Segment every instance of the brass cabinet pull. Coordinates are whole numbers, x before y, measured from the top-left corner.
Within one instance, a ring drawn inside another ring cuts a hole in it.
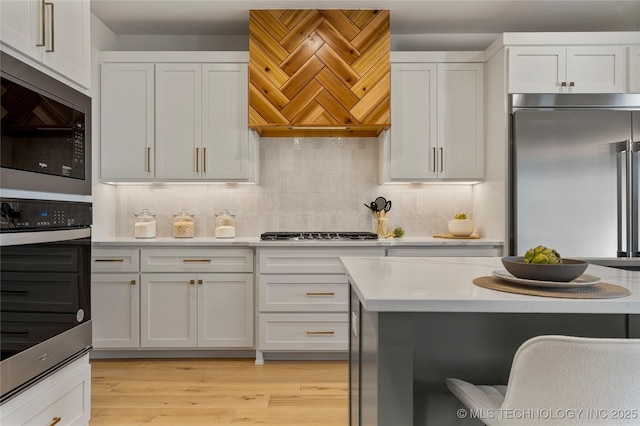
[[[336,294],[333,292],[307,292],[306,295],[310,297],[319,296],[333,296]]]
[[[565,87],[567,86],[567,82],[564,81],[560,83],[561,87]]]
[[[61,417],[53,417],[52,421],[49,426],[53,426],[57,424],[61,421]]]
[[[121,259],[117,259],[113,258],[115,259],[94,259],[94,262],[98,263],[99,262],[112,262],[123,263],[124,261],[124,259],[120,258]]]
[[[146,170],[147,172],[151,172],[150,167],[150,157],[151,147],[147,147],[147,165]]]
[[[130,283],[131,286],[136,285],[136,280],[131,280]]]
[[[203,172],[205,173],[207,172],[206,165],[206,147],[203,147]]]
[[[199,279],[198,282],[199,285],[202,285],[203,284],[203,280]]]
[[[436,173],[436,148],[434,147],[433,146],[432,151],[433,163],[432,172]]]
[[[211,259],[182,259],[183,263],[210,263],[211,261]]]
[[[569,81],[569,86],[572,87],[576,86],[575,85],[575,82],[571,81],[570,83]]]
[[[443,147],[440,147],[440,172],[443,172]]]
[[[196,159],[195,163],[196,173],[200,172],[199,171],[199,149],[200,148],[196,147]]]
[[[191,279],[193,280],[189,280],[189,284],[192,285],[196,284],[195,283],[195,280]]]
[[[306,334],[311,336],[312,335],[333,335],[336,333],[333,331],[307,331]]]
[[[45,6],[46,5],[51,7],[51,20],[50,18],[51,26],[51,45],[50,49],[47,49],[46,52],[54,52],[55,50],[55,42],[54,21],[54,3],[52,2],[45,2]]]
[[[41,18],[40,22],[41,26],[41,32],[40,43],[35,44],[37,47],[41,47],[45,46],[45,8],[46,8],[44,0],[41,0]]]

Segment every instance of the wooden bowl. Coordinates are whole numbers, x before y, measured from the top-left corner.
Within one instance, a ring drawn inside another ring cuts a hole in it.
[[[582,275],[589,264],[585,261],[570,259],[563,259],[563,264],[538,264],[524,263],[524,257],[520,256],[511,256],[502,258],[502,262],[507,271],[517,278],[541,281],[566,282],[572,281]]]

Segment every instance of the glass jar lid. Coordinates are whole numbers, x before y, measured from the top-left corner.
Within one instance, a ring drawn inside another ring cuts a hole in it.
[[[189,221],[193,221],[194,215],[190,214],[186,209],[182,209],[178,214],[173,215],[174,219],[174,220]]]
[[[140,221],[151,221],[155,220],[156,216],[148,211],[148,209],[144,209],[139,213],[134,215],[137,220]]]

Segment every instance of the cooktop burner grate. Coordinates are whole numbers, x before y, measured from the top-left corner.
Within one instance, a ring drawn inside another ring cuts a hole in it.
[[[378,238],[377,234],[370,232],[266,232],[261,235],[261,240],[273,241],[310,240],[377,240]]]

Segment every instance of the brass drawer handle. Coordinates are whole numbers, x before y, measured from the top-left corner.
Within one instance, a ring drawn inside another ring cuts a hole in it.
[[[196,173],[199,173],[199,149],[200,148],[196,147],[196,155],[195,168]]]
[[[211,261],[211,259],[183,259],[183,263],[210,263]]]
[[[131,286],[136,285],[136,280],[131,280],[130,283]]]
[[[195,280],[191,279],[193,280],[189,280],[189,284],[192,285],[196,284],[195,283]]]
[[[61,421],[61,417],[54,417],[52,420],[52,421],[49,426],[53,426],[57,424]]]
[[[41,33],[40,42],[35,45],[38,47],[44,47],[45,45],[45,33],[46,31],[45,26],[45,22],[46,6],[44,0],[41,0],[41,18],[40,22],[41,26]]]
[[[108,262],[121,263],[125,262],[123,258],[117,259],[113,258],[115,259],[94,259],[94,262],[98,263],[99,262]]]
[[[203,284],[203,280],[199,279],[198,282],[199,285],[202,285]]]
[[[45,2],[45,6],[50,6],[51,10],[50,18],[51,24],[51,45],[50,49],[47,49],[44,51],[49,52],[55,52],[55,39],[54,22],[55,18],[54,17],[54,4],[51,2]]]
[[[146,148],[147,152],[147,168],[146,172],[151,172],[150,166],[151,156],[151,147],[148,147]]]
[[[306,295],[310,297],[325,296],[333,296],[336,294],[333,292],[307,292]]]
[[[310,336],[317,335],[333,335],[336,333],[333,331],[307,331],[306,334]]]

